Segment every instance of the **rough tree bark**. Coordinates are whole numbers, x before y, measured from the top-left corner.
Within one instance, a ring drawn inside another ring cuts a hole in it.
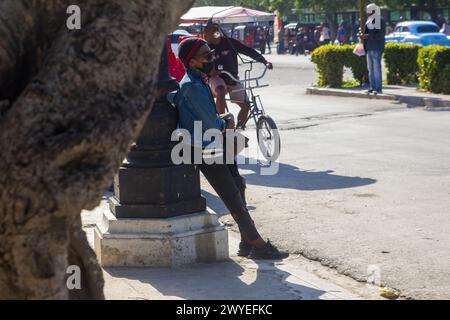
[[[165,35],[176,26],[179,16],[192,5],[193,0],[133,0],[76,0],[82,11],[82,31],[71,31],[66,28],[66,8],[74,2],[70,0],[0,0],[0,299],[32,299],[103,298],[103,281],[101,271],[81,229],[80,215],[81,209],[92,209],[96,207],[125,156],[129,146],[137,136],[153,105],[157,71]],[[67,266],[75,263],[82,268],[82,291],[71,292],[66,288]]]

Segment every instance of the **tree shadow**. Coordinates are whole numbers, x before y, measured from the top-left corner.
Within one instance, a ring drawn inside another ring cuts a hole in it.
[[[133,282],[133,286],[145,297],[122,297],[135,299],[148,297],[155,289],[165,297],[175,297],[190,300],[319,300],[326,292],[313,287],[295,283],[289,278],[291,274],[278,268],[274,261],[255,261],[255,264],[250,264],[244,267],[231,259],[225,262],[208,264],[202,263],[175,269],[145,268],[104,268],[113,277],[139,281],[137,283]]]

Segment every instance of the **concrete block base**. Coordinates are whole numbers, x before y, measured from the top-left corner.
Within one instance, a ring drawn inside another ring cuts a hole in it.
[[[176,267],[198,262],[208,262],[223,261],[229,259],[228,240],[228,233],[224,226],[219,222],[216,214],[208,211],[183,216],[164,219],[118,219],[107,209],[104,214],[102,223],[98,224],[95,229],[95,250],[100,263],[104,267],[121,267],[125,266],[136,267]]]

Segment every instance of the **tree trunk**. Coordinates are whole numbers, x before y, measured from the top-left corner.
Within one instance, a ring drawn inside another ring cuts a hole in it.
[[[0,0],[0,243],[0,299],[65,299],[72,298],[103,299],[103,282],[101,270],[81,228],[80,210],[96,208],[126,154],[129,146],[137,136],[153,105],[156,80],[160,57],[166,34],[175,28],[179,18],[192,4],[193,0],[133,0],[77,0],[82,16],[82,30],[69,31],[66,27],[67,9],[72,0]],[[72,263],[81,267],[82,290],[73,292],[66,287],[67,269]]]

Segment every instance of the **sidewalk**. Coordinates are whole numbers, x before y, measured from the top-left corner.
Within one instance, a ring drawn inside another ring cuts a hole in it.
[[[311,87],[307,88],[306,93],[308,94],[347,97],[388,100],[398,101],[405,104],[409,107],[424,107],[426,110],[431,111],[450,110],[450,95],[428,93],[417,90],[417,86],[385,86],[383,89],[383,94],[375,95],[366,93],[367,88],[327,88]]]
[[[293,255],[287,259],[279,262],[267,261],[254,261],[236,256],[239,240],[236,233],[229,231],[230,252],[232,256],[229,261],[210,264],[197,264],[175,269],[133,268],[108,268],[104,270],[106,299],[121,300],[135,299],[142,300],[248,300],[357,300],[365,298],[377,299],[377,288],[370,290],[364,285],[336,273],[323,269],[328,269],[299,256]],[[101,213],[107,206],[104,200],[102,205],[93,211],[83,212],[82,216],[84,228],[92,245],[93,239],[93,226],[101,217]],[[336,281],[346,284],[346,289],[330,281],[330,277],[336,277]]]

